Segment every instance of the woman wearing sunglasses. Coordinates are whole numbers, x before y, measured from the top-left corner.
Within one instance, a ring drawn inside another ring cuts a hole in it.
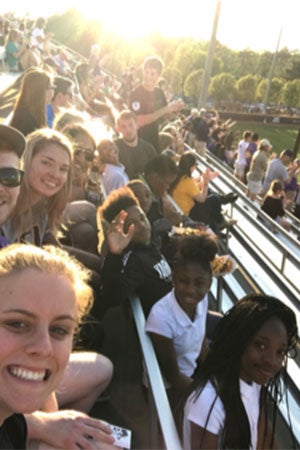
[[[20,185],[23,177],[23,172],[20,168],[20,159],[26,144],[24,136],[14,128],[6,125],[0,124],[0,226],[6,222],[10,217],[12,212],[16,205],[20,189]],[[0,235],[0,247],[5,246],[8,242],[3,235]]]

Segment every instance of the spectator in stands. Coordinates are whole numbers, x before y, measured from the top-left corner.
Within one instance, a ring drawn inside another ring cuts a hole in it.
[[[86,121],[89,120],[90,116],[85,112],[82,112],[74,108],[68,108],[66,109],[62,109],[55,117],[53,123],[53,128],[57,130],[58,131],[63,131],[64,128],[68,125],[76,124],[80,124],[85,125]]]
[[[171,230],[173,225],[178,226],[182,220],[182,213],[175,210],[168,197],[168,191],[177,174],[177,167],[174,161],[166,155],[158,155],[147,163],[145,167],[144,174],[140,177],[149,187],[152,193],[152,204],[147,216],[156,233],[164,240],[166,239],[166,234]]]
[[[246,176],[250,168],[252,158],[258,147],[259,141],[259,136],[257,133],[253,133],[251,137],[251,141],[250,141],[246,151],[246,161],[245,176]]]
[[[31,69],[25,73],[21,83],[20,91],[14,105],[13,114],[10,125],[16,128],[26,136],[35,130],[46,126],[46,105],[51,102],[52,96],[53,98],[54,86],[51,78],[45,71],[35,68],[37,69]]]
[[[192,149],[188,144],[184,142],[184,136],[183,138],[182,132],[180,128],[176,123],[176,122],[171,123],[164,126],[162,130],[164,132],[171,134],[173,138],[172,149],[175,151],[176,155],[180,156],[181,155],[186,151],[192,150]]]
[[[160,153],[169,157],[173,159],[175,163],[177,163],[180,156],[176,154],[176,152],[173,147],[174,147],[174,137],[169,132],[161,131],[158,136]]]
[[[268,190],[270,186],[272,181],[276,180],[280,180],[284,183],[289,183],[292,177],[292,175],[288,173],[287,168],[288,164],[293,160],[294,156],[293,151],[289,149],[284,149],[280,154],[279,158],[272,159],[269,163],[263,185],[263,190],[262,195],[264,195]]]
[[[109,224],[106,235],[109,251],[105,259],[102,272],[103,286],[103,296],[107,308],[116,306],[125,302],[130,294],[137,294],[141,301],[145,313],[147,316],[153,304],[160,298],[169,292],[172,286],[170,266],[161,253],[151,242],[151,226],[144,212],[140,207],[137,199],[127,186],[114,191],[109,195],[98,211],[98,227],[101,228],[101,222],[105,221]]]
[[[1,438],[0,447],[5,448],[27,448],[27,431],[31,432],[34,426],[27,415],[27,427],[23,414],[37,411],[43,406],[60,382],[69,359],[76,326],[92,305],[92,294],[87,282],[89,274],[82,266],[59,249],[52,247],[47,250],[39,249],[33,246],[17,244],[2,250],[0,255],[1,323],[7,325],[1,327],[1,337],[3,344],[2,365],[9,363],[10,376],[2,376],[1,385]],[[114,441],[109,435],[112,431],[104,424],[81,413],[76,421],[77,435],[73,432],[73,443],[83,448],[87,440],[86,433],[98,440],[110,444]],[[56,446],[62,448],[67,441],[64,427],[56,428],[49,416],[48,426],[48,434],[52,434],[52,442],[56,440]],[[39,411],[37,412],[35,430],[39,436],[46,433],[46,419],[38,420]],[[27,333],[16,333],[16,325],[25,322]],[[24,390],[24,379],[31,379]],[[60,441],[59,436],[65,438]],[[99,429],[104,432],[99,434]],[[43,378],[43,384],[39,381]],[[37,357],[39,361],[37,368]]]
[[[109,107],[105,102],[106,101],[104,93],[101,88],[102,76],[98,75],[94,77],[91,75],[89,65],[86,63],[81,63],[77,65],[76,70],[75,71],[80,93],[83,99],[87,106],[87,112],[93,115],[104,116],[111,114]],[[111,118],[112,120],[115,118]]]
[[[270,141],[266,139],[262,139],[259,144],[257,150],[252,157],[249,170],[246,176],[247,182],[247,186],[246,195],[253,201],[255,201],[256,197],[262,192],[263,182],[268,165],[268,154],[272,147]]]
[[[61,215],[71,194],[72,182],[72,162],[73,152],[71,144],[67,138],[57,131],[46,129],[40,129],[28,136],[26,149],[23,156],[24,172],[24,179],[12,218],[2,228],[4,236],[11,242],[27,242],[40,246],[46,243],[56,243],[57,230],[61,223]]]
[[[285,202],[284,183],[279,180],[273,180],[270,186],[269,190],[263,200],[261,205],[261,209],[269,216],[278,223],[285,229],[290,230],[291,225],[289,221],[284,217],[285,213]]]
[[[9,126],[0,124],[0,200],[0,226],[8,221],[17,202],[18,197],[23,176],[23,171],[19,169],[21,168],[20,159],[25,148],[26,143],[25,138],[19,131]],[[1,248],[10,243],[1,233],[0,240],[0,248]]]
[[[73,74],[71,68],[68,63],[68,58],[67,53],[64,49],[60,48],[58,48],[56,54],[54,54],[53,59],[54,60],[56,64],[58,69],[57,70],[59,75],[63,77],[65,77],[72,78]]]
[[[205,338],[206,332],[206,321],[208,309],[208,294],[212,281],[212,271],[210,263],[215,257],[218,250],[217,241],[211,234],[206,232],[199,236],[185,236],[179,243],[172,266],[173,289],[165,296],[154,304],[147,319],[146,330],[150,334],[162,372],[171,404],[173,408],[191,383],[193,375],[197,365],[197,361],[201,358],[201,351],[205,354],[206,348]]]
[[[49,48],[51,39],[54,37],[54,33],[51,32],[45,33],[45,27],[47,23],[46,19],[42,17],[39,17],[36,21],[32,30],[31,35],[31,45],[34,47],[38,48],[41,53],[44,57],[48,57],[52,55]]]
[[[193,137],[194,134],[194,147],[200,156],[205,156],[205,152],[210,133],[209,123],[212,118],[211,114],[208,114],[204,108],[201,108],[199,114],[194,113],[195,115],[191,121],[190,131]]]
[[[178,167],[178,173],[176,178],[172,184],[170,190],[172,196],[185,215],[189,216],[194,220],[209,225],[217,234],[224,228],[233,225],[237,221],[226,221],[222,213],[222,204],[233,202],[237,199],[236,195],[232,194],[222,197],[213,193],[208,193],[208,183],[220,174],[216,171],[212,171],[208,168],[203,173],[200,179],[194,179],[192,175],[196,168],[196,164],[197,160],[194,152],[190,151],[183,154],[180,159]]]
[[[297,176],[300,172],[300,159],[295,159],[288,167],[288,172],[291,177],[290,181],[286,183],[284,187],[285,195],[286,200],[288,201],[286,205],[286,209],[290,211],[293,209],[294,202],[296,195],[297,189],[298,187]]]
[[[152,193],[148,185],[143,182],[142,180],[138,179],[132,179],[127,185],[132,191],[137,198],[142,209],[146,215],[147,215],[151,207],[152,201]]]
[[[21,63],[21,57],[23,62],[26,60],[31,52],[26,41],[24,39],[20,46],[18,41],[18,37],[19,33],[16,29],[12,28],[9,32],[5,45],[6,59],[10,71],[17,72],[21,70],[24,70]],[[31,65],[38,65],[37,63],[35,64],[34,63]]]
[[[288,356],[294,357],[298,338],[297,322],[294,312],[278,299],[261,294],[250,294],[235,304],[218,324],[208,353],[195,376],[190,395],[185,406],[183,430],[184,438],[183,449],[212,449],[227,448],[236,449],[277,448],[274,437],[276,418],[281,391],[283,365],[286,369]]]
[[[62,133],[68,137],[72,144],[74,152],[73,167],[73,184],[71,197],[71,201],[88,199],[88,194],[87,189],[89,178],[89,172],[96,157],[95,150],[96,152],[96,144],[94,138],[85,125],[73,123],[63,128]],[[100,196],[97,203],[101,202]]]
[[[101,139],[97,146],[97,149],[99,153],[99,158],[105,166],[104,171],[101,175],[102,181],[107,195],[114,190],[124,186],[129,182],[129,178],[125,170],[124,164],[120,164],[118,152],[119,154],[118,148],[112,140],[106,139]]]
[[[72,105],[73,95],[73,84],[72,80],[61,76],[56,76],[53,81],[55,87],[54,90],[53,96],[50,103],[47,104],[47,124],[49,128],[53,128],[53,122],[56,114],[63,108],[68,108]]]
[[[244,131],[242,140],[240,140],[240,141],[237,148],[237,152],[236,159],[234,165],[234,174],[236,178],[243,182],[245,182],[245,172],[247,161],[246,156],[246,152],[250,142],[252,134],[252,132],[247,130],[248,131]]]
[[[163,70],[163,64],[161,60],[154,56],[148,56],[143,63],[143,82],[131,91],[129,98],[129,107],[137,114],[138,132],[139,136],[152,144],[159,154],[158,134],[161,121],[166,115],[179,112],[184,107],[184,103],[180,100],[173,101],[168,104],[167,100],[163,91],[157,86],[157,82]]]
[[[114,141],[119,150],[119,156],[120,162],[124,165],[126,173],[131,180],[139,176],[144,170],[146,163],[156,156],[156,152],[153,146],[148,142],[138,136],[138,128],[136,114],[129,110],[122,110],[117,119],[117,131],[122,135]]]

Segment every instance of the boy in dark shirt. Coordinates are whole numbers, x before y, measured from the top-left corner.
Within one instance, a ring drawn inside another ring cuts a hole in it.
[[[151,226],[144,212],[140,207],[137,199],[129,188],[125,187],[117,190],[110,194],[98,211],[98,222],[105,221],[109,223],[106,233],[106,239],[109,250],[105,258],[102,274],[103,284],[103,296],[107,308],[116,306],[122,303],[132,294],[137,294],[141,301],[145,314],[147,316],[153,304],[172,289],[171,268],[162,254],[151,242]]]

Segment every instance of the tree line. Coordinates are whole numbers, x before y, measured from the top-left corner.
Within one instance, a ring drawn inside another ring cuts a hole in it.
[[[114,34],[110,34],[104,31],[101,21],[97,20],[87,20],[75,9],[70,9],[62,14],[49,17],[47,29],[54,31],[56,39],[84,56],[88,57],[92,45],[97,43],[101,45],[101,53],[107,55],[105,67],[119,78],[127,67],[135,67],[137,77],[141,78],[140,67],[145,56],[155,54],[161,57],[166,65],[163,75],[175,96],[184,96],[190,99],[192,103],[197,101],[201,86],[209,42],[180,37],[166,37],[159,34],[148,35],[143,41],[129,41]],[[237,102],[249,104],[264,101],[269,75],[274,53],[267,51],[260,53],[247,49],[240,51],[233,50],[217,42],[215,51],[209,88],[209,97],[214,104],[221,102]],[[282,103],[288,107],[300,108],[300,51],[283,48],[278,53],[270,91],[269,102],[273,104]]]

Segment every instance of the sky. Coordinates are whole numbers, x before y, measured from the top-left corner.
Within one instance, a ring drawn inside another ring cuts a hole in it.
[[[167,36],[190,36],[198,40],[209,40],[211,35],[217,0],[149,0],[108,0],[104,1],[86,0],[51,0],[47,2],[32,0],[9,0],[0,5],[0,14],[9,10],[14,11],[21,17],[28,13],[30,17],[35,18],[41,15],[48,16],[75,7],[88,18],[100,19],[106,30],[116,33],[123,37],[130,38],[140,38],[151,32],[159,32]],[[258,52],[267,50],[274,52],[279,41],[279,49],[285,47],[291,50],[296,50],[300,51],[299,26],[300,0],[285,0],[281,2],[274,0],[220,0],[221,6],[217,32],[217,39],[224,45],[234,50],[250,49]],[[280,30],[282,35],[279,40]]]

